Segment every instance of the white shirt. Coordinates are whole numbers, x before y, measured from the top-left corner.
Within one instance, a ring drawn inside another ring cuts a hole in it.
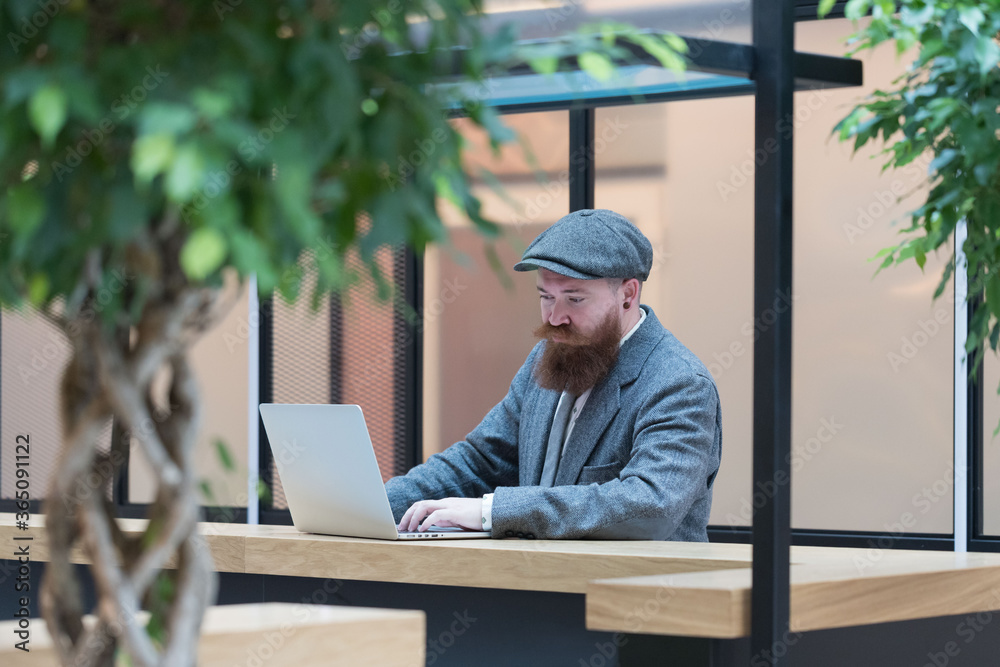
[[[566,429],[562,444],[563,449],[560,454],[560,459],[565,449],[565,445],[568,441],[578,417],[591,393],[593,388],[592,386],[577,397],[572,409],[569,423]],[[492,528],[491,512],[493,493],[483,495],[482,516],[482,530],[489,532]],[[621,338],[619,347],[633,335],[646,318],[646,312],[640,306],[639,310],[640,317],[637,323]],[[560,401],[565,400],[569,393],[564,391],[560,397]]]

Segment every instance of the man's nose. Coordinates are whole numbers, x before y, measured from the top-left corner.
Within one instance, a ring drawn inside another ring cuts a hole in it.
[[[548,313],[547,322],[553,326],[560,326],[571,323],[565,308],[557,304],[552,306]]]

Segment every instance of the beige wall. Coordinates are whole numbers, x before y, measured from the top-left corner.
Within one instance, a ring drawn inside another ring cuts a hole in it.
[[[246,507],[248,462],[247,454],[248,356],[247,346],[250,333],[248,301],[245,288],[236,293],[236,286],[231,284],[229,297],[235,299],[232,308],[220,322],[193,345],[188,358],[197,379],[201,395],[202,413],[195,454],[200,479],[209,484],[214,500],[202,498],[203,504],[210,505]],[[149,465],[137,444],[133,441],[129,472],[129,494],[131,502],[143,503],[152,502],[155,490]],[[220,461],[214,443],[217,439],[225,443],[237,468],[232,472],[226,471]]]

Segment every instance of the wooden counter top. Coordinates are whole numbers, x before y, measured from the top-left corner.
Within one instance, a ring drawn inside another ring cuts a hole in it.
[[[432,540],[416,542],[376,540],[304,534],[285,526],[259,526],[246,540],[246,572],[254,573],[507,589],[583,593],[589,580],[601,578],[649,574],[692,572],[750,566],[750,545],[667,542],[527,540]]]
[[[200,533],[204,536],[212,554],[218,572],[245,572],[245,538],[252,526],[242,524],[202,523],[199,526]],[[30,544],[30,556],[33,561],[45,562],[49,560],[48,536],[44,526],[44,515],[32,515],[30,526],[27,530],[18,529],[15,524],[15,514],[0,513],[0,544],[10,545],[15,543],[14,538],[31,537],[30,542],[21,542]],[[119,526],[127,535],[139,535],[148,523],[143,519],[118,519]],[[81,547],[77,546],[71,553],[71,562],[88,564],[89,560]],[[174,562],[171,558],[166,567],[173,567]]]

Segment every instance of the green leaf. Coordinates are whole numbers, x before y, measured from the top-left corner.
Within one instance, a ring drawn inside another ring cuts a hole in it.
[[[947,165],[959,155],[959,151],[949,148],[940,151],[936,157],[929,163],[928,172],[931,174],[938,171],[943,167]]]
[[[995,316],[1000,313],[1000,274],[994,272],[987,281],[985,290],[986,296],[986,303],[991,313]]]
[[[165,134],[180,135],[192,130],[197,122],[197,116],[193,110],[185,105],[167,102],[148,102],[141,112],[139,126],[140,135],[155,134]]]
[[[241,230],[231,237],[231,243],[234,265],[244,274],[256,273],[259,290],[267,294],[278,286],[278,275],[268,255],[266,247],[251,233],[245,230]]]
[[[210,482],[204,479],[199,482],[199,488],[205,500],[211,504],[215,504],[215,497],[212,491]]]
[[[857,20],[863,17],[868,11],[871,6],[872,0],[848,0],[848,1],[845,7],[845,17],[853,20]]]
[[[933,17],[935,5],[928,3],[919,8],[915,8],[909,5],[903,6],[900,11],[900,17],[903,25],[917,28],[921,28]],[[924,42],[925,48],[929,42]]]
[[[171,164],[165,180],[165,189],[169,197],[174,201],[180,203],[186,202],[193,198],[201,186],[206,170],[205,161],[194,144],[186,144],[178,149]]]
[[[972,7],[964,7],[959,10],[959,21],[965,26],[975,35],[979,36],[979,27],[985,19],[982,10],[974,6]]]
[[[822,18],[826,16],[832,9],[836,1],[837,0],[820,0],[818,7],[817,15]]]
[[[7,215],[11,229],[17,234],[25,237],[30,236],[42,221],[45,211],[45,203],[39,192],[32,185],[24,184],[8,188],[6,201],[7,209]]]
[[[29,302],[36,307],[42,306],[45,302],[49,294],[50,288],[50,282],[48,276],[42,273],[36,273],[29,282],[28,291]]]
[[[50,148],[55,138],[66,122],[67,116],[67,99],[65,93],[58,87],[52,84],[47,84],[34,92],[30,99],[28,107],[29,120],[33,128],[42,139],[43,146]]]
[[[213,443],[220,463],[225,470],[231,472],[236,470],[236,466],[228,447],[223,440],[216,438]]]
[[[174,137],[169,134],[155,134],[140,137],[133,143],[131,162],[132,169],[139,183],[148,184],[158,175],[166,170],[172,162],[175,151],[175,144]]]
[[[192,95],[192,101],[197,111],[203,116],[209,119],[216,119],[223,118],[231,112],[233,101],[231,98],[224,94],[203,88],[195,89]]]
[[[262,479],[258,478],[256,486],[257,495],[265,505],[271,504],[271,491],[269,487]]]
[[[690,50],[684,38],[672,33],[667,33],[662,35],[662,38],[666,44],[676,52],[686,54]]]
[[[975,53],[979,64],[980,75],[984,76],[995,68],[1000,62],[1000,47],[991,36],[980,36],[976,43]]]
[[[614,74],[615,68],[610,58],[602,53],[592,52],[585,52],[579,56],[578,61],[581,69],[599,81],[608,81]]]
[[[199,281],[203,280],[221,266],[227,254],[227,246],[225,238],[213,228],[204,227],[194,231],[184,244],[180,256],[180,263],[187,276],[194,280]]]
[[[539,74],[548,75],[554,74],[557,70],[559,61],[557,57],[553,55],[545,55],[531,58],[529,61],[530,66]]]

